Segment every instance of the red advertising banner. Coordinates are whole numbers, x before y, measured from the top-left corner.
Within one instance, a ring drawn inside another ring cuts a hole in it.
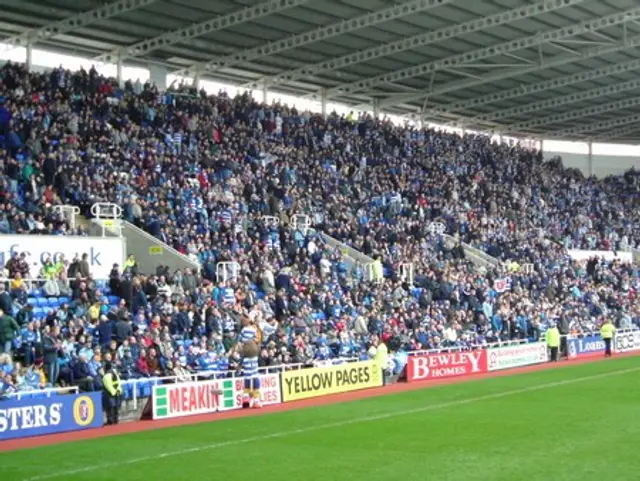
[[[407,369],[406,371],[407,382],[412,382],[431,379],[437,379],[466,376],[488,372],[486,351],[482,350],[476,351],[471,351],[417,355],[408,357]]]

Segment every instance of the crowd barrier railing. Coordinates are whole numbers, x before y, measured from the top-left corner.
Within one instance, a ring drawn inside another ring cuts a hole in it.
[[[21,279],[25,285],[28,291],[39,289],[47,282],[51,280],[55,280],[58,281],[62,280],[66,286],[69,286],[71,282],[79,281],[85,281],[89,280],[95,282],[108,283],[109,279],[103,278],[75,278],[71,279],[67,278],[63,279],[57,279],[59,278],[52,279],[36,277],[30,277]],[[8,277],[0,277],[0,283],[4,283],[6,287],[15,279]]]
[[[137,409],[139,400],[150,397],[154,387],[160,385],[173,383],[190,382],[195,382],[199,380],[212,379],[241,379],[243,375],[236,371],[205,370],[186,373],[183,375],[179,375],[156,377],[142,377],[120,381],[126,398],[132,400],[132,409]],[[305,363],[299,363],[262,367],[258,370],[261,375],[280,374],[286,371],[294,371],[316,367],[320,368],[328,364],[333,365],[354,362],[359,359],[352,357],[340,358],[327,361],[315,361],[313,367]],[[130,397],[126,395],[130,393]]]
[[[33,398],[49,398],[56,395],[73,394],[79,393],[79,388],[76,386],[71,386],[67,387],[64,387],[28,390],[19,391],[6,394],[5,397],[9,399],[13,399],[17,400]]]

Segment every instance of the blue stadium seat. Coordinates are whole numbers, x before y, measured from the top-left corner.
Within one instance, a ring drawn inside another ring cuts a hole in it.
[[[112,293],[110,287],[105,287],[101,289],[102,293],[106,295],[110,295]]]
[[[45,317],[45,312],[43,308],[39,307],[34,307],[32,312],[35,319],[40,319],[44,317]]]
[[[72,300],[68,297],[63,296],[59,298],[60,305],[65,304],[69,304],[71,301]]]
[[[107,287],[107,283],[106,280],[104,280],[100,279],[102,280],[97,280],[95,281],[96,287],[97,288],[102,290],[106,288]]]
[[[27,304],[35,307],[38,306],[38,302],[37,298],[29,297],[27,300]]]
[[[119,303],[120,299],[118,296],[108,296],[110,306],[111,305],[116,305]]]
[[[56,308],[60,306],[60,302],[58,298],[54,297],[48,299],[48,303],[49,307]]]
[[[40,297],[36,299],[37,301],[37,305],[40,307],[45,308],[49,306],[48,298],[44,297]]]
[[[123,395],[124,399],[132,399],[133,397],[133,388],[132,384],[128,383],[124,383],[123,386]]]
[[[29,292],[29,296],[32,297],[36,298],[40,297],[44,297],[44,294],[42,290],[42,289],[37,288],[39,289],[33,289]]]

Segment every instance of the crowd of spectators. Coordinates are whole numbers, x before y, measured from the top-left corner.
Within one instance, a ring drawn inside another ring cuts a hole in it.
[[[455,134],[394,124],[365,115],[321,116],[279,104],[260,104],[246,94],[232,99],[223,93],[213,96],[182,86],[161,93],[150,83],[128,82],[122,87],[94,71],[28,73],[22,65],[6,64],[0,71],[0,204],[0,233],[87,234],[81,229],[72,229],[54,207],[74,204],[87,216],[96,201],[120,204],[126,219],[203,265],[201,272],[137,272],[134,266],[115,268],[109,280],[95,280],[79,269],[81,258],[43,265],[44,295],[68,297],[68,303],[35,320],[26,299],[31,289],[23,279],[35,276],[17,255],[4,266],[10,282],[0,294],[0,349],[14,357],[5,360],[3,390],[54,383],[75,384],[88,391],[97,387],[103,362],[115,362],[125,378],[170,375],[183,379],[196,372],[235,369],[239,359],[234,347],[243,317],[259,325],[262,337],[261,365],[311,364],[337,357],[367,358],[370,345],[381,338],[393,352],[477,345],[510,339],[537,338],[550,322],[559,323],[564,334],[590,332],[609,316],[624,328],[640,322],[637,295],[639,279],[635,268],[619,261],[572,261],[566,249],[613,250],[639,245],[636,171],[603,180],[586,179],[577,171],[564,169],[558,159],[544,162],[541,154],[519,146],[493,143],[485,136]],[[383,263],[386,278],[373,282],[362,267],[345,261],[342,251],[324,244],[321,231]],[[431,227],[441,223],[447,233],[490,254],[510,267],[506,271],[479,269],[468,260],[460,244],[452,243]],[[216,264],[237,261],[240,270],[227,281],[217,282]],[[402,263],[413,263],[416,286],[409,285],[400,268]],[[307,215],[313,229],[292,226],[294,217]],[[108,293],[122,300],[111,306]]]

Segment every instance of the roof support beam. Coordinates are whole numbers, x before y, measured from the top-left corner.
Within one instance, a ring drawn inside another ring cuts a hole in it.
[[[624,127],[609,131],[593,136],[592,139],[593,141],[612,140],[610,139],[622,138],[629,134],[633,134],[640,131],[640,123],[634,122]]]
[[[604,96],[617,94],[632,90],[640,89],[640,79],[635,79],[630,81],[599,87],[585,91],[552,98],[543,101],[522,105],[507,109],[501,109],[491,113],[474,117],[469,120],[469,123],[488,121],[493,121],[554,108],[568,104],[599,98]],[[635,61],[640,69],[640,60]]]
[[[531,36],[483,48],[427,63],[392,72],[375,77],[333,87],[327,92],[330,96],[350,94],[390,82],[396,82],[428,74],[435,70],[440,70],[455,67],[508,53],[538,46],[566,38],[572,37],[619,24],[634,18],[640,18],[640,6],[629,10],[593,20],[582,22],[576,25],[542,32]]]
[[[119,0],[98,8],[46,25],[42,27],[28,30],[18,35],[0,40],[0,43],[6,44],[8,48],[5,49],[21,46],[25,47],[29,44],[33,44],[83,27],[101,21],[144,7],[158,0]]]
[[[576,62],[607,55],[623,50],[640,47],[640,36],[629,38],[626,43],[620,43],[607,47],[590,48],[583,51],[581,57],[571,56],[555,57],[541,65],[537,65],[527,69],[515,69],[483,76],[482,80],[453,82],[433,89],[429,89],[418,94],[405,94],[395,95],[381,102],[381,107],[419,100],[426,97],[430,98],[456,91],[470,89],[492,82],[533,73],[550,68],[560,67]],[[577,83],[608,75],[638,69],[636,62],[632,61],[619,65],[614,65],[604,68],[534,84],[528,85],[498,93],[472,99],[425,109],[425,115],[429,116],[446,115],[454,115],[453,111],[517,97]]]
[[[319,73],[343,68],[360,63],[395,54],[404,51],[418,48],[457,37],[462,35],[480,31],[515,21],[524,19],[581,3],[585,0],[545,0],[532,5],[518,8],[451,26],[357,52],[337,58],[278,74],[267,79],[272,86],[318,75]],[[335,96],[337,89],[331,89],[328,94]]]
[[[616,118],[611,120],[592,123],[571,128],[560,131],[545,133],[546,137],[560,138],[576,136],[582,133],[586,132],[612,129],[625,126],[629,124],[640,122],[640,113],[625,117]]]
[[[199,65],[203,71],[213,72],[242,63],[250,62],[261,57],[274,55],[281,52],[331,38],[407,16],[426,10],[451,3],[456,0],[411,0],[405,3],[335,23],[306,32],[281,39],[253,48],[239,51],[219,59],[204,63]],[[265,82],[271,84],[268,78],[263,78],[246,86],[252,88]],[[194,65],[186,69],[178,70],[176,74],[186,74],[197,66]]]
[[[600,69],[584,71],[573,75],[522,86],[451,104],[443,108],[432,109],[429,113],[452,113],[459,110],[463,110],[512,99],[544,92],[548,90],[560,88],[609,76],[640,69],[640,59],[623,63],[611,65]],[[522,105],[514,108],[477,116],[473,119],[478,121],[495,120],[529,112],[529,105]],[[636,42],[640,47],[640,37],[636,37]]]
[[[633,97],[605,104],[588,107],[580,110],[572,111],[560,114],[555,114],[545,117],[540,117],[534,118],[528,121],[510,125],[506,128],[510,131],[526,131],[532,128],[554,124],[563,123],[569,121],[600,114],[634,107],[640,105],[640,97],[633,98]]]
[[[271,15],[275,13],[307,3],[310,0],[269,0],[269,1],[216,17],[212,19],[164,34],[150,39],[146,39],[129,46],[118,48],[94,58],[98,62],[115,62],[119,58],[123,60],[128,58],[141,57],[155,50],[179,43],[183,43],[190,39]],[[178,70],[177,75],[190,76]],[[188,74],[193,75],[193,70]]]

